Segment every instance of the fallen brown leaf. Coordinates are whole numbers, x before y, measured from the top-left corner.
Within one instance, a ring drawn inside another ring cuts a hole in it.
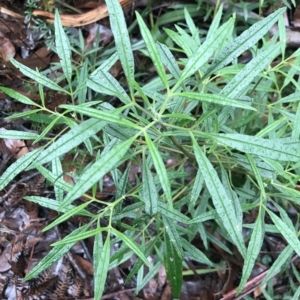
[[[73,15],[62,14],[60,15],[61,21],[63,26],[70,27],[77,27],[87,25],[93,23],[102,19],[108,16],[108,12],[107,7],[106,5],[101,5],[98,7],[88,12],[83,14]],[[34,16],[40,16],[45,17],[47,18],[47,22],[52,23],[54,23],[54,14],[49,12],[38,10],[36,10],[32,12]],[[136,1],[137,0],[119,0],[120,4],[123,6],[130,4]]]

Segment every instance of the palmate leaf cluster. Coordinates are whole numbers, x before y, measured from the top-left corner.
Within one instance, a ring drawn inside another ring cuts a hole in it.
[[[206,265],[213,271],[217,266],[211,259],[192,244],[193,238],[199,233],[206,249],[212,241],[230,255],[235,246],[245,261],[238,292],[243,288],[250,275],[263,243],[265,232],[269,230],[282,234],[288,245],[269,270],[265,282],[275,275],[293,252],[300,254],[300,245],[295,226],[284,209],[288,206],[298,207],[300,195],[294,188],[300,174],[300,109],[298,92],[285,96],[284,89],[287,85],[299,86],[293,75],[299,70],[290,61],[299,62],[299,50],[285,60],[282,36],[276,35],[270,39],[264,39],[270,28],[280,20],[286,8],[281,8],[240,34],[235,36],[235,15],[221,25],[222,6],[218,11],[206,36],[201,37],[188,9],[184,10],[186,28],[175,26],[177,30],[163,29],[174,49],[156,41],[140,14],[135,13],[144,44],[143,53],[148,56],[155,68],[157,75],[152,81],[142,85],[136,79],[134,56],[122,9],[117,0],[106,0],[117,50],[101,66],[89,74],[85,63],[78,69],[72,65],[70,46],[56,11],[55,32],[56,49],[67,85],[62,87],[42,74],[26,67],[12,59],[12,63],[27,76],[39,84],[41,105],[24,96],[4,87],[0,89],[15,99],[34,109],[10,117],[28,117],[46,111],[51,114],[48,125],[39,135],[27,132],[7,131],[1,133],[1,138],[30,139],[44,142],[45,146],[23,156],[9,167],[0,179],[2,189],[23,170],[36,169],[54,186],[55,200],[31,195],[25,199],[60,212],[60,216],[43,230],[48,230],[75,215],[87,216],[91,221],[53,245],[53,249],[24,279],[31,279],[62,256],[78,241],[91,236],[95,236],[94,251],[95,299],[100,299],[104,289],[107,270],[123,262],[135,253],[139,259],[128,276],[128,280],[137,273],[137,291],[143,287],[161,266],[165,265],[174,298],[181,293],[183,258],[186,257]],[[62,179],[62,162],[64,155],[80,146],[94,159],[83,170],[73,186]],[[60,105],[60,111],[49,111],[45,105],[43,87],[68,95],[73,103]],[[96,191],[107,173],[112,174],[117,194],[111,203],[96,198]],[[116,60],[120,60],[127,85],[122,85],[108,72]],[[58,122],[66,124],[69,130],[64,130],[53,140],[46,135]],[[143,175],[136,177],[134,186],[128,181],[132,163],[139,165]],[[258,212],[255,224],[243,224],[243,215],[251,210]],[[251,51],[252,59],[246,64],[238,63],[238,58],[246,51]],[[207,226],[214,226],[223,239],[222,243],[206,230]],[[93,201],[102,207],[97,214],[89,212],[88,207]],[[98,97],[93,101],[85,101],[88,89],[98,93]],[[116,106],[100,100],[105,95],[118,100]],[[121,241],[121,248],[111,257],[110,246]],[[78,206],[71,203],[82,196],[89,200]],[[184,169],[190,164],[195,172],[194,177]],[[150,254],[156,255],[152,267],[147,259]],[[106,228],[99,224],[102,218],[108,219]],[[123,218],[132,219],[132,224],[122,223]],[[150,267],[148,274],[144,276],[144,265]],[[251,230],[246,237],[243,231],[245,226]],[[282,84],[276,80],[278,74],[284,78]],[[131,199],[131,205],[124,205],[126,199]],[[124,173],[117,168],[125,164]],[[267,218],[274,223],[266,227]],[[169,159],[176,163],[167,165]]]

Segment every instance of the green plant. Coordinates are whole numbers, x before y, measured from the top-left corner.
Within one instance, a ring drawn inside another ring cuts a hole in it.
[[[46,128],[39,134],[8,131],[0,133],[0,137],[20,138],[46,142],[43,147],[24,155],[7,169],[0,180],[1,190],[24,169],[37,169],[54,187],[56,199],[52,199],[28,195],[25,199],[60,212],[61,216],[44,228],[44,232],[75,215],[87,216],[90,221],[56,243],[48,255],[26,276],[25,280],[31,279],[66,253],[78,241],[94,235],[94,254],[95,299],[100,299],[103,292],[107,270],[135,253],[139,257],[128,278],[138,273],[137,290],[141,289],[164,263],[174,298],[178,298],[181,291],[183,256],[209,266],[213,272],[219,266],[191,243],[198,232],[207,251],[210,243],[218,243],[206,229],[212,225],[223,240],[217,245],[230,255],[235,246],[245,261],[238,292],[241,291],[249,277],[262,245],[268,222],[273,221],[272,230],[283,235],[288,245],[270,269],[264,282],[276,274],[289,255],[294,251],[299,255],[300,244],[295,226],[285,210],[286,206],[298,206],[300,194],[294,187],[300,175],[299,161],[300,157],[300,119],[299,92],[284,96],[286,87],[293,85],[299,89],[299,83],[294,78],[300,58],[299,50],[285,59],[282,33],[268,41],[264,37],[268,31],[281,17],[285,9],[281,8],[233,39],[235,16],[220,26],[222,5],[218,11],[202,44],[199,39],[198,30],[189,13],[185,9],[186,31],[176,25],[176,31],[164,29],[169,38],[181,52],[175,56],[166,45],[155,42],[141,16],[137,13],[137,20],[145,45],[143,52],[152,62],[158,75],[151,81],[143,85],[136,81],[133,52],[121,7],[116,0],[107,1],[117,51],[87,77],[87,69],[82,68],[77,77],[79,84],[74,84],[74,72],[68,39],[60,23],[58,11],[55,20],[55,43],[67,85],[66,89],[41,74],[11,60],[16,67],[39,84],[40,105],[10,89],[0,87],[3,92],[34,109],[9,117],[13,118],[35,116],[45,111],[51,114]],[[64,155],[79,146],[89,154],[91,163],[80,174],[73,187],[62,179],[62,160]],[[45,104],[43,87],[69,95],[71,104],[60,105],[60,110],[50,111]],[[116,189],[115,199],[110,203],[96,197],[103,175],[111,173]],[[125,89],[108,71],[119,58],[127,81]],[[142,176],[136,176],[135,185],[129,182],[130,167],[133,162],[142,168]],[[243,224],[243,214],[256,210],[257,218],[255,224]],[[237,63],[237,59],[245,50],[251,50],[253,57],[247,64]],[[53,138],[47,136],[54,125],[65,123],[66,127]],[[85,102],[88,87],[99,94],[97,100]],[[121,241],[123,246],[110,258],[110,246]],[[242,233],[243,225],[253,230],[246,243]],[[190,174],[184,170],[189,164],[195,173],[193,179],[185,180]],[[96,203],[100,209],[97,214],[89,212],[90,203]],[[84,195],[87,200],[76,207],[71,203]],[[148,254],[156,254],[152,268],[147,260]],[[149,276],[143,277],[144,266],[150,266]],[[275,64],[270,64],[281,54],[283,59]],[[102,100],[110,95],[113,105]],[[166,165],[167,159],[173,159],[173,164]],[[132,219],[132,223],[123,222],[124,218]],[[263,40],[260,49],[256,44]],[[101,225],[103,219],[107,220],[106,225]],[[276,214],[268,208],[275,207]]]

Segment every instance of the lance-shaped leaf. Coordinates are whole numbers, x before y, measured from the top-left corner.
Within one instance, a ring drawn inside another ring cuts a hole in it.
[[[268,213],[272,220],[274,224],[284,237],[287,241],[289,245],[293,248],[296,253],[300,256],[300,242],[298,237],[293,227],[292,230],[287,224],[282,221],[279,217],[269,210],[267,210]]]
[[[196,100],[200,102],[202,101],[205,102],[212,103],[220,105],[235,107],[243,108],[251,110],[256,110],[256,109],[250,106],[249,103],[234,99],[218,94],[210,94],[191,92],[185,92],[181,93],[175,93],[174,96],[178,96],[190,99]]]
[[[191,193],[190,201],[191,205],[193,205],[194,206],[198,198],[203,187],[204,180],[202,172],[199,169],[195,178],[195,179]]]
[[[128,237],[124,234],[120,232],[113,228],[111,228],[112,233],[116,235],[118,237],[126,244],[128,248],[135,252],[136,255],[143,260],[143,262],[147,265],[145,266],[152,267],[142,251],[140,249],[136,243],[130,238]]]
[[[2,91],[9,96],[14,99],[22,103],[29,105],[35,106],[39,106],[38,104],[33,101],[29,98],[25,96],[24,95],[17,92],[12,89],[4,87],[0,87],[1,92]]]
[[[102,94],[114,96],[118,98],[124,103],[126,104],[130,102],[130,99],[126,92],[117,80],[109,73],[100,69],[97,70],[97,75],[91,76],[90,77],[87,81],[87,86],[93,90]]]
[[[280,44],[274,44],[276,45],[270,43],[267,49],[263,50],[244,67],[225,87],[220,94],[229,97],[233,98],[241,96],[249,88],[250,84],[257,75],[278,55],[280,50]],[[219,124],[223,125],[226,121],[230,115],[231,107],[224,107],[218,117]]]
[[[226,46],[217,58],[215,59],[210,68],[206,73],[206,76],[215,73],[224,66],[230,63],[245,51],[250,48],[269,31],[269,30],[277,21],[287,8],[281,8],[276,11],[267,17],[251,26],[248,30],[245,31]]]
[[[62,245],[54,247],[38,264],[34,267],[24,279],[26,281],[31,279],[35,277],[40,273],[52,265],[71,249],[75,242],[66,245]],[[80,227],[77,229],[71,232],[67,237],[75,236],[78,234],[87,230],[90,225],[91,224],[87,224],[87,225]]]
[[[137,11],[136,14],[137,19],[140,29],[142,35],[148,51],[150,57],[152,61],[153,62],[157,72],[165,87],[168,88],[168,82],[165,70],[157,48],[151,33],[147,27],[141,16]]]
[[[61,163],[60,158],[57,157],[52,160],[52,172],[58,179],[63,173],[63,169]],[[55,199],[60,203],[62,202],[64,195],[64,190],[55,185],[54,184]]]
[[[60,59],[60,63],[62,67],[64,74],[66,78],[69,83],[71,82],[72,72],[71,51],[70,43],[68,38],[66,34],[63,29],[61,21],[58,10],[56,8],[55,15],[54,25],[55,31],[55,43],[57,55],[58,55]]]
[[[117,51],[122,66],[126,77],[129,82],[134,79],[134,59],[129,36],[122,8],[120,4],[117,0],[111,0],[106,2],[109,14],[111,29],[113,33]]]
[[[287,143],[285,139],[281,139],[269,140],[257,137],[240,134],[222,134],[218,135],[214,134],[209,135],[214,139],[221,143],[246,153],[254,154],[276,160],[287,161],[300,161],[300,142],[296,140],[292,140],[291,142]]]
[[[41,206],[51,209],[55,211],[59,211],[63,213],[66,213],[70,211],[75,209],[76,207],[72,205],[66,206],[68,207],[61,209],[63,210],[59,210],[60,202],[57,201],[49,198],[38,196],[25,196],[23,199],[39,204]],[[81,210],[76,213],[79,215],[90,217],[95,217],[95,215],[82,208]]]
[[[123,116],[116,113],[104,111],[97,109],[92,108],[78,105],[60,105],[61,108],[69,109],[70,110],[95,118],[114,123],[121,125],[130,127],[132,128],[141,129],[139,126],[132,122],[128,120]]]
[[[299,104],[296,112],[295,121],[293,125],[292,137],[295,138],[299,139],[300,137],[300,106]]]
[[[232,18],[224,24],[206,39],[206,40],[199,48],[189,59],[183,71],[179,80],[174,88],[174,90],[187,78],[194,74],[198,69],[204,65],[213,54],[214,52],[220,48],[224,41],[228,39],[231,34],[233,27],[234,22],[234,18]]]
[[[37,166],[37,169],[41,174],[43,176],[50,182],[54,185],[66,192],[69,192],[73,187],[74,186],[69,183],[68,183],[60,176],[58,177],[54,175],[54,174],[44,167],[45,166],[39,165],[41,166]]]
[[[34,150],[34,151],[27,153],[26,154],[22,156],[7,168],[0,178],[0,190],[4,190],[2,189],[21,172],[26,169],[29,164],[37,157],[39,151],[42,151],[39,149]]]
[[[20,63],[12,58],[11,57],[10,62],[17,68],[26,76],[43,85],[44,86],[48,87],[50,89],[65,93],[66,93],[66,90],[65,90],[57,84],[43,75],[38,72],[31,69]]]
[[[151,155],[152,159],[154,165],[159,179],[163,190],[165,194],[167,201],[169,205],[169,209],[173,212],[173,205],[172,200],[171,189],[169,179],[165,165],[159,152],[152,141],[147,133],[145,133],[145,137],[148,148]]]
[[[163,44],[159,43],[157,43],[157,47],[161,58],[164,64],[168,69],[173,76],[178,80],[180,76],[181,72],[175,59],[173,55],[167,46]]]
[[[97,234],[95,237],[94,248],[93,257],[94,255],[94,280],[96,284],[94,284],[94,299],[101,299],[104,289],[108,271],[110,258],[110,232],[108,231],[106,240],[103,246],[102,242],[102,238],[101,234]]]
[[[71,243],[86,239],[90,237],[94,236],[108,229],[105,227],[98,227],[95,229],[87,230],[87,231],[80,233],[75,236],[70,237],[66,237],[62,240],[54,243],[50,245],[55,246],[62,245]]]
[[[242,224],[237,220],[235,209],[233,205],[233,201],[229,199],[225,190],[219,178],[217,173],[208,159],[202,151],[198,145],[193,135],[191,135],[195,154],[198,165],[202,173],[208,190],[212,198],[215,207],[217,212],[221,219],[220,220],[227,231],[233,242],[239,250],[244,258],[246,254],[246,251],[243,239],[242,232]]]
[[[245,89],[245,88],[249,86],[253,79],[271,62],[272,62],[275,57],[279,54],[280,50],[280,43],[274,44],[269,42],[266,49],[260,51],[258,55],[255,57],[237,74],[234,77],[224,88],[221,92],[221,94],[230,97],[234,98],[235,97],[239,97]]]
[[[242,278],[239,285],[237,294],[238,293],[239,294],[243,288],[252,272],[253,268],[255,264],[255,261],[259,254],[263,242],[264,234],[263,226],[262,221],[262,212],[260,212],[260,213],[257,217],[250,240],[248,247],[247,252],[244,263],[243,270]]]
[[[15,139],[20,140],[33,140],[39,137],[39,135],[35,133],[31,132],[20,131],[12,130],[1,130],[0,128],[0,138],[15,140]]]
[[[80,178],[76,183],[73,188],[66,197],[63,202],[62,206],[68,205],[74,200],[82,195],[88,190],[106,174],[110,171],[115,167],[122,163],[122,158],[126,153],[130,146],[136,138],[135,136],[130,139],[123,142],[101,156],[99,160],[98,160],[87,169],[83,173]]]
[[[182,277],[182,263],[183,259],[182,255],[178,252],[173,242],[167,232],[165,232],[164,249],[164,263],[167,275],[167,277],[171,284],[172,290],[172,294],[173,298],[178,299],[180,295],[182,287],[183,278]]]
[[[51,161],[55,158],[63,154],[68,152],[76,147],[87,139],[101,130],[107,123],[98,119],[90,119],[83,122],[77,126],[72,129],[61,137],[55,142],[46,149],[41,154],[31,167],[32,168],[36,167],[37,165],[41,165],[47,162]]]
[[[263,286],[273,277],[280,272],[281,269],[283,265],[284,265],[288,262],[287,261],[289,262],[293,253],[293,249],[289,244],[279,255],[275,261],[272,265],[263,281],[262,280],[261,286]]]
[[[159,202],[158,203],[158,212],[161,214],[174,221],[181,222],[181,223],[188,224],[190,220],[189,217],[188,217],[177,210],[170,211],[169,206],[168,208],[167,204],[161,202],[161,201]]]
[[[189,255],[190,258],[201,263],[207,264],[208,265],[212,267],[215,267],[215,264],[209,260],[205,254],[196,247],[186,240],[187,239],[181,238],[181,242],[183,247]]]
[[[266,199],[266,194],[264,185],[263,180],[259,171],[258,167],[257,167],[255,162],[251,155],[247,154],[246,155],[247,157],[252,170],[254,174],[256,180],[260,188],[260,191],[262,195],[263,200],[264,199]]]
[[[142,192],[143,200],[145,203],[145,209],[146,213],[153,215],[157,213],[158,199],[158,195],[156,186],[155,186],[153,177],[151,172],[147,164],[147,161],[144,157],[143,162],[143,179],[142,177],[143,188]]]
[[[165,216],[162,216],[163,222],[167,233],[171,243],[173,244],[175,250],[177,251],[178,255],[179,256],[183,257],[183,252],[182,248],[181,241],[180,237],[176,228],[176,224],[177,222],[170,218]]]

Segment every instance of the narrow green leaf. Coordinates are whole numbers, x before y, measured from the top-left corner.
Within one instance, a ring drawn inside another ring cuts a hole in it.
[[[111,228],[112,233],[114,234],[122,240],[127,246],[130,249],[140,258],[142,259],[145,264],[149,267],[151,267],[150,263],[149,262],[142,251],[140,249],[138,245],[132,240],[122,233],[113,228]]]
[[[282,139],[277,139],[273,140],[265,139],[257,137],[240,134],[222,134],[218,135],[214,134],[209,135],[217,141],[240,151],[251,154],[257,154],[255,155],[266,157],[270,159],[285,161],[294,161],[296,162],[300,160],[300,144],[298,140],[293,140],[289,143]]]
[[[58,179],[63,173],[63,171],[60,159],[57,157],[52,160],[52,171],[53,175],[57,177]],[[55,197],[58,202],[61,203],[63,199],[64,193],[63,189],[59,188],[58,186],[54,185]]]
[[[288,215],[288,214],[284,208],[283,208],[275,202],[273,200],[272,202],[276,208],[277,208],[280,213],[281,220],[290,228],[294,228],[295,227],[292,221]]]
[[[279,54],[280,50],[280,44],[278,43],[276,44],[270,43],[266,46],[267,48],[260,51],[257,56],[252,59],[241,71],[237,73],[234,77],[225,87],[220,93],[229,97],[239,97],[246,88],[248,88],[253,79],[271,62],[272,62],[275,57]]]
[[[54,82],[38,72],[31,69],[20,63],[12,58],[10,60],[13,65],[17,68],[26,76],[43,85],[44,86],[48,87],[50,89],[64,93],[66,93],[68,92]]]
[[[129,174],[131,170],[131,164],[129,163],[126,169],[123,173],[120,179],[115,181],[115,178],[114,181],[117,182],[116,187],[115,199],[117,199],[121,197],[125,194],[126,194],[129,178]]]
[[[94,135],[100,131],[106,124],[106,122],[101,121],[98,119],[90,119],[85,121],[78,125],[62,136],[45,150],[41,154],[33,164],[30,168],[34,168],[38,165],[41,165],[52,160],[57,157],[61,156],[63,154],[68,152],[76,147],[90,137]]]
[[[127,27],[122,8],[120,4],[117,0],[111,0],[106,2],[109,14],[111,29],[113,33],[117,52],[126,77],[131,86],[130,82],[134,80],[134,59]]]
[[[209,37],[216,31],[220,24],[221,18],[223,14],[223,3],[221,3],[216,14],[215,14],[211,23],[209,29],[207,33],[207,37]]]
[[[181,74],[181,72],[175,59],[173,55],[167,46],[163,44],[159,43],[157,43],[158,52],[159,52],[161,59],[164,64],[170,72],[177,80],[180,78]]]
[[[75,206],[71,205],[60,210],[59,211],[60,202],[57,201],[49,198],[38,196],[26,196],[22,198],[24,199],[31,202],[37,203],[42,206],[50,209],[64,213],[68,212],[76,208]],[[91,213],[84,209],[79,210],[76,214],[89,217],[95,217],[95,215]]]
[[[21,118],[29,116],[29,115],[33,115],[41,111],[41,109],[34,109],[36,110],[24,111],[26,112],[17,113],[13,115],[6,117],[5,119],[9,120],[12,119]]]
[[[57,118],[57,115],[53,114],[54,115],[47,115],[44,113],[34,113],[36,114],[31,114],[27,116],[26,115],[26,119],[30,120],[37,123],[44,124],[50,124],[53,120]],[[61,117],[56,123],[56,125],[65,125],[66,123],[65,119],[67,119],[67,117],[62,115],[59,116]]]
[[[153,215],[157,213],[158,199],[158,195],[156,186],[155,186],[152,174],[148,166],[147,161],[144,156],[143,161],[143,174],[142,181],[143,187],[142,194],[143,200],[145,203],[145,209],[146,213]]]
[[[147,106],[148,107],[152,106],[151,105],[149,100],[145,93],[143,91],[140,85],[135,81],[134,82],[134,86],[137,92],[136,95],[137,95],[142,98],[144,102]]]
[[[206,231],[206,235],[208,240],[212,243],[216,245],[231,255],[233,255],[233,252],[228,248],[224,242],[224,241],[221,240],[214,235]]]
[[[188,222],[188,224],[201,223],[206,221],[215,219],[219,218],[218,214],[216,210],[211,210],[211,211],[203,213],[197,217],[196,217]]]
[[[238,107],[256,111],[256,109],[250,106],[249,103],[241,101],[234,99],[218,94],[208,94],[202,93],[188,92],[185,92],[181,93],[176,93],[172,95],[177,96],[184,97],[186,98],[196,100],[202,102],[200,101],[221,105],[234,107]]]
[[[36,167],[37,169],[41,174],[43,176],[50,182],[54,185],[66,192],[69,192],[73,187],[74,186],[70,184],[63,180],[64,179],[60,176],[58,177],[56,176],[42,165],[40,165]]]
[[[61,203],[57,209],[58,212],[65,210],[64,214],[63,214],[57,218],[51,223],[45,227],[44,227],[42,231],[44,232],[47,231],[52,228],[67,220],[77,214],[78,214],[86,207],[92,202],[92,200],[82,203],[81,205],[75,206],[71,209],[67,210],[65,209],[68,207],[72,207],[73,206],[68,205],[65,207],[60,207],[62,206]]]
[[[164,30],[169,37],[183,50],[187,57],[191,57],[193,53],[193,51],[189,43],[183,36],[172,30],[167,28],[164,28]],[[178,31],[179,27],[175,25]],[[194,40],[191,41],[194,43]],[[191,37],[188,38],[192,39]]]
[[[90,167],[83,172],[80,178],[76,183],[73,188],[68,194],[64,200],[62,206],[69,205],[72,201],[81,196],[88,190],[106,174],[110,171],[115,167],[122,163],[122,158],[126,153],[130,146],[136,138],[135,136],[130,139],[123,142],[112,149],[108,152],[101,156],[101,158],[90,166]]]
[[[126,104],[130,102],[130,99],[126,92],[117,80],[108,72],[107,72],[100,69],[97,72],[97,76],[90,76],[87,81],[87,86],[93,90],[97,92],[102,94],[114,96],[118,98],[124,103]]]
[[[108,112],[99,110],[100,109],[95,109],[78,105],[60,105],[61,108],[63,108],[74,111],[75,112],[81,113],[88,116],[110,122],[120,124],[120,125],[124,125],[132,128],[141,129],[139,126],[128,120],[123,116],[121,115],[117,115],[118,111],[116,111],[116,113],[112,112]]]
[[[175,114],[165,114],[161,117],[164,118],[166,117],[169,118],[183,119],[188,120],[195,121],[197,120],[193,117],[189,116],[185,114],[179,114],[173,113]]]
[[[20,140],[33,140],[40,136],[39,135],[35,133],[29,132],[20,131],[12,130],[1,130],[0,128],[0,138],[6,139],[10,139],[15,140],[15,139]]]
[[[283,117],[279,119],[271,123],[270,123],[265,127],[260,130],[255,136],[259,137],[263,137],[267,135],[267,134],[272,132],[273,131],[274,131],[281,126],[286,123],[286,119],[287,118]],[[297,137],[292,137],[295,138]]]
[[[286,32],[287,32],[285,24],[285,16],[282,15],[279,19],[278,23],[278,27],[281,47],[282,59],[283,61],[285,58],[285,52],[287,43],[287,39]]]
[[[299,104],[296,112],[295,121],[293,124],[292,137],[296,139],[299,139],[300,137],[300,106]]]
[[[254,160],[251,155],[247,154],[246,155],[248,160],[254,174],[254,176],[260,188],[260,191],[262,195],[263,200],[267,199],[266,198],[266,194],[264,184],[262,178],[258,169],[256,165]]]
[[[151,59],[153,62],[158,74],[164,85],[168,90],[168,82],[163,64],[159,55],[159,53],[156,46],[150,31],[149,30],[143,20],[143,19],[137,11],[136,14],[137,19],[140,29],[142,35]]]
[[[256,219],[255,226],[252,233],[248,247],[247,252],[244,263],[242,274],[242,278],[239,285],[237,293],[238,294],[241,292],[250,276],[252,271],[255,264],[256,259],[258,256],[263,243],[264,233],[262,221],[262,213],[260,212]]]
[[[75,98],[77,98],[78,104],[80,104],[85,103],[87,96],[87,87],[88,69],[89,60],[84,60],[82,67],[81,67],[79,76],[77,76],[78,80],[78,81],[80,84],[81,85],[76,88]]]
[[[266,276],[263,281],[262,280],[261,286],[263,286],[268,282],[270,281],[272,277],[276,276],[280,271],[280,270],[284,264],[286,264],[287,261],[290,261],[290,259],[293,253],[293,249],[289,244],[279,255],[271,267],[268,271]]]
[[[178,254],[178,256],[179,256],[183,257],[183,253],[182,249],[181,240],[176,228],[176,225],[174,225],[178,222],[176,221],[171,218],[164,216],[162,216],[163,222],[167,233],[171,243],[172,243]]]
[[[43,131],[35,140],[33,143],[34,144],[38,143],[40,140],[44,139],[44,138],[50,130],[52,130],[56,123],[60,120],[61,116],[57,116],[56,118],[51,121]]]
[[[180,212],[181,211],[176,210],[170,211],[169,207],[165,204],[160,201],[158,203],[158,212],[163,215],[172,220],[186,224],[190,223],[190,219],[185,215]]]
[[[198,39],[198,30],[186,6],[184,8],[184,12],[186,23],[187,24],[189,29],[192,36],[196,38],[194,39]]]
[[[179,297],[181,292],[183,279],[182,274],[182,263],[183,259],[182,255],[178,252],[174,245],[174,243],[169,236],[167,232],[165,232],[164,247],[164,263],[167,275],[167,277],[171,284],[172,290],[172,294],[173,298],[178,299]]]
[[[270,43],[267,48],[268,49],[263,50],[253,59],[237,74],[235,76],[225,87],[221,92],[221,94],[232,98],[239,97],[249,89],[250,85],[253,80],[278,54],[280,50],[280,44],[274,44],[276,45]],[[218,118],[220,125],[224,125],[226,121],[230,115],[231,110],[229,107],[225,107],[219,115]]]
[[[117,52],[116,52],[108,58],[104,60],[104,62],[95,70],[90,74],[90,77],[99,77],[99,70],[106,72],[108,72],[117,61],[119,58]]]
[[[69,237],[69,236],[64,238],[63,240],[54,243],[50,246],[58,246],[72,243],[80,241],[96,235],[108,229],[105,227],[98,227],[98,228],[85,231],[85,232],[80,233],[75,236]]]
[[[139,258],[132,267],[129,274],[127,276],[125,282],[126,285],[138,271],[142,266],[143,268],[143,261]],[[149,243],[147,243],[147,247],[145,247],[145,251],[144,254],[147,258],[150,255],[153,248],[157,242],[157,241],[159,237],[157,236],[150,239]]]
[[[229,198],[233,201],[233,205],[235,210],[236,216],[238,222],[242,223],[243,219],[243,213],[241,205],[241,202],[237,195],[237,194],[232,188],[231,181],[225,168],[221,165],[220,167],[221,171],[221,180],[223,184],[223,186],[227,194],[228,198]]]
[[[106,240],[104,244],[105,245],[101,247],[101,242],[98,240],[102,239],[100,233],[95,236],[94,249],[94,254],[93,252],[94,260],[94,299],[101,299],[104,289],[106,281],[108,269],[109,269],[110,253],[110,231],[108,231]]]
[[[55,262],[58,260],[73,247],[74,243],[73,243],[65,245],[54,247],[27,275],[24,279],[26,281],[31,279],[35,277],[40,273],[49,267]],[[67,237],[75,236],[80,233],[85,231],[90,225],[91,224],[88,224],[79,228],[78,228],[70,233]]]
[[[190,203],[194,206],[198,198],[203,187],[204,179],[202,172],[198,169],[193,186],[191,194]]]
[[[162,265],[162,261],[158,261],[147,273],[141,281],[137,281],[137,284],[135,293],[138,294],[140,290],[142,290],[145,286],[145,285],[149,284],[150,280],[154,278],[154,277],[158,272]],[[140,270],[144,270],[144,268],[140,268]]]
[[[216,72],[220,69],[234,60],[245,51],[253,46],[260,39],[264,36],[280,17],[284,12],[287,8],[281,8],[276,11],[267,17],[251,26],[248,30],[245,31],[226,46],[217,58],[215,59],[210,68],[206,73],[206,77]]]
[[[145,131],[145,137],[148,148],[150,153],[158,176],[166,197],[169,207],[170,210],[173,211],[173,205],[172,200],[171,189],[168,174],[165,165],[159,152],[155,146],[147,133]]]
[[[210,162],[198,145],[193,135],[191,135],[195,154],[198,165],[203,175],[206,185],[206,186],[209,191],[216,209],[223,225],[228,232],[234,244],[235,244],[244,258],[246,254],[246,251],[243,239],[242,232],[242,225],[237,219],[235,211],[233,204],[233,200],[229,199],[216,171],[214,169]]]
[[[6,169],[4,173],[1,175],[0,180],[0,190],[4,190],[2,189],[11,181],[20,173],[27,168],[28,165],[34,160],[35,160],[38,154],[41,150],[37,149],[33,151],[25,154],[18,159]]]
[[[267,210],[269,215],[271,218],[274,224],[284,237],[287,241],[289,245],[293,248],[296,253],[300,256],[300,242],[294,228],[291,229],[287,224],[282,221],[279,217],[269,210]]]
[[[183,247],[188,253],[190,256],[190,258],[201,263],[206,264],[212,267],[215,267],[215,264],[208,259],[206,255],[193,245],[185,239],[183,238],[181,238],[181,242]]]
[[[54,29],[55,27],[55,43],[57,55],[59,56],[61,65],[65,76],[68,82],[71,83],[72,72],[71,51],[70,43],[68,38],[62,26],[61,20],[59,14],[58,9],[56,9],[55,12]]]
[[[40,106],[29,98],[17,92],[12,89],[0,86],[0,90],[2,91],[9,96],[14,99],[22,103],[29,105],[40,107]]]
[[[233,27],[234,22],[234,18],[232,18],[224,24],[218,29],[209,37],[206,40],[199,48],[189,59],[175,87],[178,87],[184,80],[192,75],[203,66],[220,46],[231,34]]]

